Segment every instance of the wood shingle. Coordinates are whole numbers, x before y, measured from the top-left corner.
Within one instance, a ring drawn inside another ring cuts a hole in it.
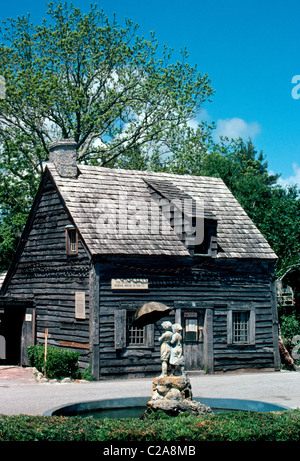
[[[61,177],[53,164],[48,163],[47,167],[55,182],[57,188],[79,231],[81,236],[92,255],[111,254],[163,255],[186,256],[190,253],[162,214],[151,196],[149,185],[157,190],[167,199],[174,200],[177,193],[179,199],[193,199],[200,206],[204,206],[203,215],[217,219],[218,248],[217,258],[256,258],[273,260],[277,258],[270,246],[222,180],[218,178],[161,173],[107,168],[82,165],[78,166],[79,173],[77,178],[69,178]],[[158,220],[163,221],[164,232],[160,231]]]

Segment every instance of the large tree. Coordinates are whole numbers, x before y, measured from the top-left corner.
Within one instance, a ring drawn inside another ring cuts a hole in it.
[[[277,275],[281,276],[290,266],[299,263],[300,247],[300,202],[299,191],[296,185],[285,188],[278,183],[279,174],[269,174],[268,165],[262,151],[258,152],[251,140],[221,138],[215,141],[213,127],[203,124],[196,129],[184,134],[186,148],[174,149],[172,154],[165,158],[163,163],[158,168],[180,174],[190,174],[221,177],[265,237],[279,257],[276,266]]]
[[[139,158],[145,162],[150,153],[156,160],[167,151],[176,130],[187,131],[189,122],[199,113],[203,104],[213,93],[208,76],[199,74],[197,68],[188,64],[186,51],[181,52],[181,59],[176,61],[169,49],[165,47],[159,53],[157,40],[153,32],[148,39],[138,36],[138,26],[126,19],[123,27],[118,24],[115,17],[110,22],[104,12],[93,5],[86,15],[72,5],[69,10],[66,4],[54,5],[50,3],[48,7],[48,20],[44,20],[41,25],[33,25],[28,17],[7,20],[0,31],[0,74],[5,78],[5,98],[0,99],[0,253],[3,266],[7,265],[16,244],[16,235],[22,228],[42,171],[44,162],[48,159],[48,147],[50,142],[62,138],[74,138],[78,145],[78,162],[111,166],[126,152],[139,153]]]
[[[8,21],[2,32],[3,43],[0,49],[0,72],[6,79],[6,98],[1,101],[0,117],[2,142],[11,137],[11,132],[16,131],[24,133],[32,144],[41,147],[47,155],[49,142],[59,138],[74,138],[78,145],[78,159],[88,161],[94,160],[100,164],[105,164],[129,149],[138,147],[147,152],[151,146],[168,142],[168,138],[177,128],[182,126],[195,116],[213,92],[207,75],[201,75],[196,68],[188,65],[186,50],[182,54],[182,61],[173,62],[170,50],[163,48],[161,60],[157,56],[158,43],[153,33],[148,41],[137,35],[138,27],[127,19],[123,28],[114,19],[111,24],[104,13],[93,6],[87,15],[82,15],[79,9],[72,7],[69,12],[65,5],[60,4],[55,8],[51,3],[49,9],[50,23],[45,22],[40,26],[33,26],[26,17]]]

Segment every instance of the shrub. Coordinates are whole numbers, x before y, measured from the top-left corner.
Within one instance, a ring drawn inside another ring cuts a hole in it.
[[[28,356],[28,361],[30,366],[34,367],[38,370],[42,372],[43,371],[44,363],[44,347],[40,345],[35,345],[33,346],[29,346],[27,350]]]
[[[95,379],[95,378],[92,373],[90,364],[88,367],[82,370],[80,374],[82,380],[83,379],[84,379],[88,381],[94,381]]]
[[[196,417],[192,416],[182,415],[176,417],[150,418],[143,420],[136,418],[108,419],[99,420],[89,417],[27,416],[23,415],[15,416],[0,415],[0,441],[109,441],[143,441],[148,442],[153,441],[188,442],[226,442],[233,441],[262,442],[281,441],[300,442],[300,409],[287,411],[266,413],[244,412],[222,413]],[[199,446],[199,455],[203,447]]]
[[[45,364],[44,359],[44,346],[40,345],[28,346],[28,357],[29,365],[36,368],[39,372],[44,372],[49,379],[61,379],[68,377],[75,379],[80,377],[80,371],[78,365],[79,352],[78,352],[50,347],[47,350],[47,359]]]

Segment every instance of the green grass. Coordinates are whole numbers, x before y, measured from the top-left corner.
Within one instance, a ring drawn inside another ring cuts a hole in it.
[[[0,415],[0,441],[150,441],[210,441],[226,442],[231,441],[300,441],[300,409],[288,411],[269,413],[244,412],[222,413],[198,417],[194,417],[183,414],[177,417],[169,417],[161,414],[142,420],[136,418],[108,419],[98,420],[91,418],[72,417],[32,416],[21,415],[17,416]]]

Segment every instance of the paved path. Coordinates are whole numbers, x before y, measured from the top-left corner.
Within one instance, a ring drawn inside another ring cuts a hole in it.
[[[37,383],[31,369],[18,367],[10,367],[0,366],[0,413],[10,415],[24,414],[33,415],[43,415],[47,410],[71,403],[84,401],[126,397],[151,397],[153,378],[130,379],[80,383]],[[207,374],[189,374],[194,397],[219,398],[229,398],[254,400],[277,404],[292,408],[300,408],[300,372],[279,371],[281,372],[255,372],[205,375]]]

